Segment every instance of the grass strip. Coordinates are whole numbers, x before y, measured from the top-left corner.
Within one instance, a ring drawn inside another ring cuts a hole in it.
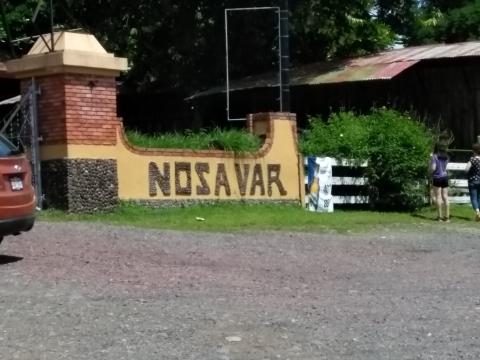
[[[414,229],[420,226],[480,226],[480,224],[474,222],[471,207],[464,205],[453,205],[451,222],[447,224],[439,224],[435,221],[436,215],[435,210],[430,207],[414,213],[403,213],[389,212],[385,213],[369,211],[336,211],[332,213],[315,213],[309,212],[299,206],[287,205],[230,204],[220,203],[212,205],[194,205],[186,207],[166,208],[152,208],[122,201],[116,209],[110,212],[100,212],[92,214],[70,214],[57,210],[45,210],[39,213],[38,217],[39,221],[84,221],[149,228],[194,231],[228,232],[235,231],[266,231],[270,230],[289,231],[324,232],[333,231],[342,233],[359,232],[365,232],[375,229],[397,227],[404,229]]]
[[[130,130],[126,132],[127,139],[134,145],[146,148],[154,148],[163,149],[167,148],[199,150],[221,150],[232,151],[238,154],[255,152],[259,150],[262,143],[260,139],[244,130],[234,129],[223,130],[223,129],[216,128],[209,132],[202,130],[198,132],[188,131],[182,134],[178,133],[150,134],[144,134],[140,132]]]

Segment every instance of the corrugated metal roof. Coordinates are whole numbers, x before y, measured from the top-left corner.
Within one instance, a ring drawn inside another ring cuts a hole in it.
[[[340,69],[317,75],[313,75],[309,81],[305,83],[291,84],[294,85],[315,85],[327,83],[335,83],[351,81],[381,80],[390,79],[397,75],[406,69],[414,65],[418,61],[405,61],[407,62],[402,62],[387,64],[373,64],[362,66],[346,66]]]
[[[442,44],[437,44],[417,46],[387,51],[371,56],[354,59],[350,60],[351,66],[363,66],[371,64],[400,62],[411,61],[416,61],[432,59],[451,58],[474,56],[480,56],[480,42],[464,42],[466,43]]]
[[[333,62],[324,62],[301,66],[290,69],[290,86],[311,85],[316,85],[330,83],[337,83],[353,81],[389,80],[421,61],[433,59],[468,57],[480,56],[480,42],[465,42],[465,43],[425,45],[385,51],[374,55]],[[257,76],[253,76],[237,80],[231,82],[231,91],[245,90],[255,88],[275,87],[280,83],[277,74],[264,74]],[[225,86],[219,86],[190,96],[187,100],[218,93],[225,92]]]

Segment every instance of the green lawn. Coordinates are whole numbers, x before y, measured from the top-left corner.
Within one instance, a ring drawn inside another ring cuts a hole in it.
[[[232,204],[198,205],[180,208],[164,208],[156,209],[122,202],[115,211],[88,215],[67,214],[57,210],[45,210],[39,213],[38,217],[39,221],[89,221],[152,228],[184,230],[223,231],[274,230],[297,231],[335,231],[344,233],[349,232],[362,232],[380,228],[399,228],[403,229],[434,226],[466,226],[471,227],[480,225],[473,221],[471,207],[464,205],[452,206],[452,221],[447,224],[438,224],[435,220],[435,211],[430,207],[412,214],[404,213],[383,213],[368,211],[336,211],[330,214],[312,213],[307,211],[300,207],[291,205],[262,205]]]

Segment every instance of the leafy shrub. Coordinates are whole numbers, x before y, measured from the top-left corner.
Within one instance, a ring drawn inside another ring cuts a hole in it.
[[[126,136],[131,143],[137,146],[147,148],[167,148],[201,150],[206,150],[211,149],[232,151],[236,153],[245,153],[258,151],[261,146],[261,141],[258,137],[243,130],[232,129],[226,130],[222,130],[217,128],[210,132],[203,130],[198,132],[188,131],[182,134],[174,133],[156,134],[150,135],[131,130],[126,131]]]
[[[365,172],[368,181],[368,193],[372,206],[379,210],[414,210],[424,205],[425,186],[428,175],[428,160],[432,145],[432,134],[423,124],[398,111],[383,108],[374,110],[368,115],[356,115],[351,112],[341,112],[334,114],[325,122],[318,118],[311,118],[310,127],[301,138],[300,146],[302,153],[351,159],[361,161],[368,160],[368,165]]]
[[[368,159],[368,128],[363,121],[363,117],[355,115],[353,112],[339,112],[331,115],[326,122],[319,118],[311,118],[309,122],[310,128],[301,136],[300,147],[300,151],[304,154],[320,154],[340,159],[344,158],[363,160]]]
[[[390,207],[409,210],[417,209],[424,204],[425,186],[428,175],[428,168],[427,164],[432,146],[432,135],[422,123],[396,111],[383,109],[373,111],[369,117],[370,129],[368,142],[370,147],[368,160],[367,175],[369,182],[370,196],[373,204],[382,209]]]

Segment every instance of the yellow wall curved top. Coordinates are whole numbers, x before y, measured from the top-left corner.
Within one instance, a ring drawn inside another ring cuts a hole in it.
[[[120,199],[141,200],[183,200],[187,199],[224,200],[300,200],[299,185],[299,160],[297,147],[295,118],[284,114],[262,114],[264,121],[268,122],[269,131],[264,145],[257,153],[249,155],[237,155],[232,152],[218,151],[208,151],[141,149],[129,145],[120,131],[117,148],[117,164],[119,183],[119,195]]]
[[[126,138],[121,125],[118,126],[116,145],[109,146],[81,145],[55,145],[42,147],[42,160],[63,158],[74,159],[115,159],[117,163],[118,183],[118,194],[120,199],[129,200],[175,201],[182,200],[270,200],[301,201],[302,177],[297,144],[295,116],[288,114],[276,113],[254,114],[250,122],[250,127],[253,132],[265,132],[265,143],[256,154],[240,155],[227,151],[208,150],[196,151],[181,149],[146,149],[132,146]]]

